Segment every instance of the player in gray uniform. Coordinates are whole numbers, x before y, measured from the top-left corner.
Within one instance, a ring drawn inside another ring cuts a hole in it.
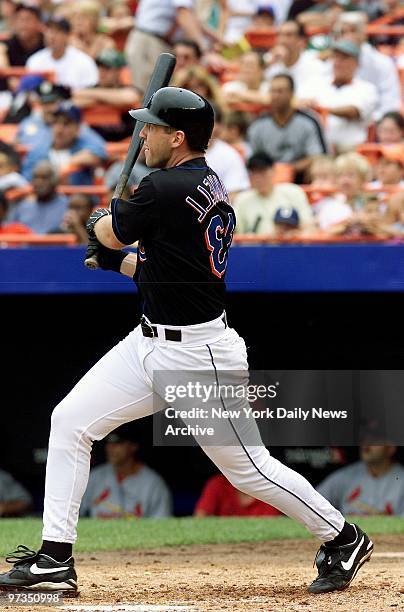
[[[393,458],[397,447],[390,445],[367,445],[361,447],[361,460],[355,463],[339,469],[324,479],[317,488],[319,492],[344,514],[363,514],[367,515],[378,514],[404,515],[404,467],[398,463],[394,462]]]
[[[14,479],[12,475],[0,469],[0,516],[13,516],[22,514],[28,510],[32,503],[32,498],[26,489],[18,482]]]
[[[137,458],[138,445],[133,439],[131,433],[124,428],[120,428],[106,437],[106,451],[107,462],[92,469],[90,475],[88,485],[80,509],[80,515],[88,514],[92,517],[99,518],[139,517],[157,518],[170,516],[172,512],[172,503],[171,494],[166,484],[160,475]]]

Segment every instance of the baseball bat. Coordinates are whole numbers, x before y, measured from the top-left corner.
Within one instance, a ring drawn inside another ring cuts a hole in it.
[[[154,93],[161,88],[167,86],[171,78],[176,63],[176,59],[174,55],[170,53],[162,53],[159,56],[144,95],[142,106],[146,107]],[[129,179],[131,173],[143,145],[143,140],[140,136],[140,131],[144,125],[136,121],[130,144],[129,145],[123,168],[114,191],[113,198],[120,198],[122,195]],[[85,266],[91,269],[99,269],[96,254],[85,259]]]

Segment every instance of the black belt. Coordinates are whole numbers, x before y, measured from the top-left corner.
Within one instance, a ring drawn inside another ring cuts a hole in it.
[[[143,336],[153,338],[158,336],[157,327],[148,323],[144,316],[142,315],[140,323]],[[165,340],[180,342],[182,341],[182,331],[179,329],[174,329],[164,328]],[[225,329],[227,326],[227,320],[226,313],[224,313],[221,319],[225,326]]]

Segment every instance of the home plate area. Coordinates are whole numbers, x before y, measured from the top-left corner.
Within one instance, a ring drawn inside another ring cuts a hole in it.
[[[375,553],[370,562],[365,564],[349,589],[345,591],[322,595],[311,595],[305,590],[317,573],[312,566],[317,547],[316,540],[289,540],[249,543],[181,546],[147,550],[78,554],[77,559],[81,596],[76,600],[68,600],[56,610],[121,612],[134,611],[138,612],[171,611],[202,612],[224,611],[241,612],[283,612],[287,610],[311,612],[320,612],[333,607],[342,612],[350,611],[365,612],[377,608],[378,612],[395,609],[404,611],[404,585],[402,577],[402,566],[404,550],[404,536],[398,535],[375,536]]]

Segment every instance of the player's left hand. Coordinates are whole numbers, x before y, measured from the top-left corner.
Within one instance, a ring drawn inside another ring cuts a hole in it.
[[[100,268],[104,270],[111,270],[120,273],[120,270],[122,262],[129,253],[119,250],[110,249],[99,243],[97,250],[97,260]]]
[[[103,217],[111,214],[110,210],[105,208],[99,208],[93,211],[87,221],[86,226],[87,232],[90,240],[96,238],[94,228],[95,224],[99,221],[99,219]]]

